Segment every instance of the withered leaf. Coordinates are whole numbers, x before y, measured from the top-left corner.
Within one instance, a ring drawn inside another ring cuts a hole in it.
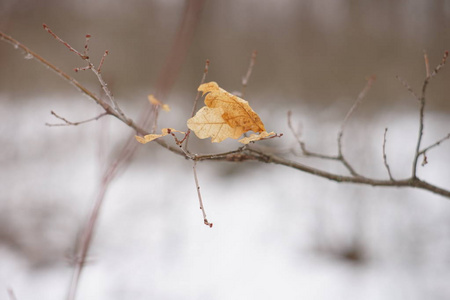
[[[248,102],[220,88],[216,82],[209,82],[199,86],[198,90],[206,94],[205,101],[206,106],[202,107],[195,115],[187,121],[188,128],[193,131],[199,139],[211,138],[211,141],[215,143],[221,142],[227,138],[238,139],[243,133],[251,131],[256,133],[244,138],[238,141],[245,144],[274,136],[274,132],[267,133],[260,118],[253,110],[248,103]],[[181,132],[170,128],[163,128],[161,134],[150,134],[143,137],[136,136],[137,141],[144,144],[171,133],[172,132]],[[149,95],[148,98],[151,104],[160,106],[165,109],[163,104],[152,95]]]
[[[172,132],[176,132],[183,133],[183,134],[185,133],[171,128],[164,128],[160,131],[163,133],[159,134],[150,134],[143,136],[145,137],[135,136],[136,140],[140,143],[145,144],[156,139],[160,137],[165,136],[171,133]]]
[[[259,132],[265,131],[264,125],[258,115],[253,111],[248,102],[234,95],[219,87],[216,82],[209,82],[199,86],[198,91],[202,91],[204,96],[205,92],[207,94],[204,101],[206,106],[212,108],[222,108],[224,112],[222,117],[232,128],[241,127],[244,132],[250,131]]]
[[[271,137],[275,135],[275,133],[273,132],[268,133],[267,131],[264,131],[259,134],[252,134],[248,137],[243,138],[239,140],[240,143],[247,144],[251,142],[257,141],[263,139]]]
[[[231,138],[236,139],[240,137],[244,132],[242,127],[237,127],[233,128],[224,120],[222,116],[224,113],[222,108],[210,108],[205,106],[199,110],[194,117],[189,119],[187,123],[188,128],[195,132],[196,135],[201,139],[210,138],[211,136],[212,142],[221,142],[227,138]]]

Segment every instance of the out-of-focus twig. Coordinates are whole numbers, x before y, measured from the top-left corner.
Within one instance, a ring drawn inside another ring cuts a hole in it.
[[[242,79],[242,87],[240,95],[240,97],[244,97],[245,90],[247,86],[253,70],[253,68],[256,62],[257,52],[255,49],[252,53],[250,60],[249,66],[245,75]]]
[[[396,79],[407,89],[416,100],[420,102],[420,98],[414,91],[411,87],[406,80],[401,77],[397,75],[396,74]]]
[[[349,171],[353,176],[360,176],[353,168],[350,164],[345,158],[343,154],[342,147],[342,139],[344,132],[345,127],[349,119],[360,104],[365,97],[367,93],[370,89],[372,85],[376,78],[373,74],[367,81],[366,85],[365,86],[361,92],[359,93],[357,98],[345,117],[340,130],[338,133],[337,143],[338,145],[338,155],[340,159],[344,165]]]
[[[430,69],[428,56],[426,51],[424,49],[424,58],[425,68],[426,74],[426,78],[430,77]]]
[[[384,134],[383,143],[382,149],[383,157],[384,164],[389,176],[390,180],[394,180],[392,176],[390,168],[388,162],[387,164],[386,146],[386,137],[388,129],[389,128],[385,128]]]
[[[17,300],[17,297],[16,297],[14,292],[12,288],[8,287],[7,290],[8,295],[9,299],[10,300]]]

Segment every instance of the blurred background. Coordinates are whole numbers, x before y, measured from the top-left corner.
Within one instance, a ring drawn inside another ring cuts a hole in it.
[[[299,299],[447,299],[450,294],[450,201],[442,197],[414,189],[378,188],[335,183],[284,167],[251,163],[204,162],[197,166],[208,219],[215,224],[211,230],[202,224],[190,162],[154,145],[142,146],[126,171],[112,183],[105,200],[86,267],[79,286],[78,299]],[[259,143],[261,147],[284,153],[288,158],[332,172],[347,173],[338,165],[299,156],[295,139],[288,129],[286,112],[292,110],[292,120],[311,150],[336,154],[336,136],[344,117],[371,74],[378,78],[347,126],[343,140],[345,154],[358,172],[376,178],[389,178],[383,164],[382,149],[384,129],[388,127],[386,153],[395,179],[409,177],[418,131],[418,103],[394,76],[402,76],[418,94],[425,76],[424,50],[428,55],[432,69],[441,61],[444,51],[450,49],[450,2],[445,0],[362,1],[348,0],[258,0],[220,1],[206,0],[193,40],[176,82],[165,100],[173,109],[160,115],[159,125],[184,130],[207,59],[211,61],[208,77],[230,92],[241,90],[241,81],[247,70],[252,50],[259,51],[245,96],[269,130],[284,134],[283,138]],[[131,131],[117,120],[106,118],[77,127],[47,127],[45,123],[59,123],[50,113],[51,109],[73,122],[99,115],[100,108],[46,68],[5,42],[0,43],[0,120],[0,299],[8,299],[7,289],[12,288],[18,299],[62,299],[66,296],[72,270],[70,259],[80,230],[87,217],[97,193],[103,167],[115,157]],[[154,89],[184,12],[186,1],[63,1],[1,0],[0,5],[0,29],[67,72],[97,94],[101,89],[91,73],[72,70],[85,64],[42,29],[43,22],[75,48],[82,50],[86,34],[91,34],[90,55],[94,63],[109,49],[102,73],[126,114],[135,119]],[[449,71],[446,66],[428,86],[423,146],[430,145],[450,132]],[[418,168],[420,177],[443,188],[450,189],[450,141],[428,152],[428,165]],[[191,138],[192,148],[203,154],[238,148],[235,140],[216,145]]]

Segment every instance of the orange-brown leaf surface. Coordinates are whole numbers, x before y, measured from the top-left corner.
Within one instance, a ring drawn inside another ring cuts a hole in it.
[[[251,142],[257,141],[263,139],[271,137],[275,135],[275,133],[273,132],[268,133],[267,131],[264,131],[259,134],[252,134],[248,137],[243,138],[239,140],[240,143],[247,144]]]
[[[248,102],[234,95],[219,87],[216,82],[209,82],[199,86],[198,91],[203,92],[203,95],[207,93],[204,101],[206,106],[212,108],[222,108],[224,112],[222,118],[233,128],[241,127],[244,132],[250,131],[259,132],[265,131],[264,125],[258,115],[253,111]]]
[[[205,106],[199,110],[194,117],[189,119],[187,123],[188,128],[195,132],[196,135],[201,139],[203,139],[211,137],[212,142],[221,142],[227,138],[231,138],[236,139],[240,137],[244,132],[241,127],[232,128],[223,118],[222,116],[224,113],[222,108],[210,108]]]
[[[145,135],[144,137],[136,136],[135,135],[136,140],[140,143],[145,144],[156,139],[160,137],[165,136],[171,133],[172,132],[176,132],[185,133],[171,128],[164,128],[160,131],[163,133],[159,134],[153,134]]]

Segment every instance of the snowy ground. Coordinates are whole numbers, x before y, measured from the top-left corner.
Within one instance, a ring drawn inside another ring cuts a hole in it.
[[[409,189],[377,188],[338,184],[280,166],[255,164],[203,163],[198,164],[199,178],[209,220],[215,224],[212,230],[203,225],[195,189],[191,162],[147,144],[123,175],[114,181],[107,195],[90,254],[90,263],[84,271],[79,288],[78,299],[397,299],[446,299],[450,294],[450,201],[430,193]],[[18,299],[64,299],[71,275],[71,268],[66,258],[73,248],[75,238],[96,194],[100,172],[99,141],[108,127],[99,122],[78,127],[50,128],[42,124],[52,120],[48,111],[67,112],[80,118],[93,116],[79,99],[62,103],[57,99],[37,99],[25,105],[3,96],[0,117],[2,121],[0,159],[0,287],[0,299],[7,299],[6,288],[13,289]],[[347,153],[358,170],[379,178],[387,178],[381,155],[381,147],[384,128],[389,125],[387,151],[394,177],[399,178],[407,176],[417,131],[417,114],[384,113],[366,121],[354,117],[345,140]],[[314,147],[332,152],[339,116],[326,122],[320,116],[310,117],[305,111],[295,116],[303,122],[305,139]],[[450,142],[429,153],[429,164],[419,171],[422,177],[442,187],[450,187]],[[449,132],[448,116],[430,112],[427,117],[425,144],[429,144]],[[107,153],[119,149],[121,138],[129,131],[111,119]],[[294,143],[285,126],[284,111],[270,116],[283,121],[270,123],[270,129],[286,133],[280,143],[287,147]],[[340,169],[330,164],[318,163],[329,170]],[[306,162],[306,158],[294,158]]]

